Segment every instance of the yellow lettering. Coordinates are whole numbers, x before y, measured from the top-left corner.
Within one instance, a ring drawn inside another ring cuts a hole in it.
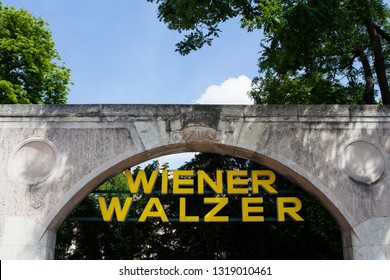
[[[140,218],[139,217],[139,222],[145,222],[147,218],[152,217],[160,218],[163,222],[169,222],[169,221],[159,199],[160,198],[150,198],[146,206],[145,207],[143,212]],[[157,210],[153,211],[152,212],[153,207]]]
[[[113,217],[114,213],[116,214],[117,221],[121,222],[125,221],[125,220],[127,216],[131,205],[132,199],[131,197],[126,198],[123,208],[122,209],[120,201],[118,197],[114,197],[111,199],[108,209],[107,206],[106,199],[103,197],[98,197],[98,202],[101,210],[102,216],[104,221],[109,222],[111,222]]]
[[[216,204],[204,217],[204,222],[228,222],[229,218],[228,216],[215,216],[222,208],[228,204],[228,198],[226,197],[205,197],[204,200],[204,204]]]
[[[149,181],[147,180],[145,171],[144,170],[140,170],[137,172],[135,181],[134,182],[133,177],[131,174],[129,170],[125,170],[125,175],[127,179],[128,186],[131,194],[135,194],[139,192],[140,185],[142,182],[143,189],[145,194],[151,194],[153,190],[154,185],[156,181],[158,173],[158,170],[153,170],[151,175]]]
[[[267,193],[272,194],[277,194],[278,192],[270,185],[275,182],[276,178],[276,177],[275,173],[270,170],[256,170],[252,171],[252,186],[254,195],[259,193],[259,186],[261,186]],[[262,179],[258,178],[261,176],[266,176],[269,178],[267,179]]]
[[[242,200],[242,221],[245,222],[264,222],[264,216],[251,216],[248,214],[253,213],[262,213],[265,211],[264,210],[263,206],[250,206],[253,204],[262,204],[263,202],[263,198],[261,197],[243,197]]]
[[[295,221],[304,221],[304,219],[296,213],[302,208],[302,203],[299,198],[293,197],[278,197],[277,200],[277,211],[278,221],[280,222],[284,222],[286,214],[287,214]],[[293,206],[288,207],[286,204],[292,204]]]
[[[199,217],[197,216],[186,216],[186,198],[181,197],[180,199],[180,203],[179,205],[180,209],[180,213],[179,220],[181,222],[199,222]]]
[[[173,193],[176,194],[193,194],[195,189],[191,188],[182,188],[179,186],[193,186],[194,182],[195,181],[191,178],[181,178],[184,177],[193,177],[195,171],[191,170],[175,170],[173,176]]]
[[[162,180],[161,185],[162,183],[161,188],[161,194],[168,194],[168,170],[162,170]]]
[[[207,175],[205,171],[199,170],[197,174],[198,176],[198,194],[204,194],[204,183],[206,182],[213,190],[216,194],[222,194],[223,192],[223,183],[222,170],[217,170],[216,175],[216,182],[215,182]]]
[[[227,172],[227,178],[228,194],[248,194],[248,187],[244,188],[235,188],[235,186],[246,185],[248,184],[248,178],[244,179],[239,177],[242,176],[247,176],[247,171],[245,170],[230,170],[228,171]]]

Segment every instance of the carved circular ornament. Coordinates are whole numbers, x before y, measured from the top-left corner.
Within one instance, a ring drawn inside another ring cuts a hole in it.
[[[349,142],[344,148],[341,155],[341,162],[340,160],[341,167],[352,180],[362,183],[367,184],[372,184],[376,182],[384,175],[386,168],[386,162],[384,154],[379,147],[372,143],[366,140],[354,140],[356,141]]]
[[[17,146],[12,153],[8,165],[8,173],[13,180],[24,183],[28,185],[35,185],[41,182],[50,176],[55,168],[57,160],[57,152],[53,144],[44,139],[36,138],[24,141]]]

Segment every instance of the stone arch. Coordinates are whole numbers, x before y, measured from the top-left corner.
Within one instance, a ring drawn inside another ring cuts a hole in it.
[[[0,168],[5,176],[0,176],[0,259],[45,259],[53,257],[56,230],[70,211],[101,183],[129,167],[159,156],[183,152],[205,152],[227,154],[248,159],[273,169],[316,197],[341,226],[345,258],[360,259],[390,259],[390,174],[389,169],[390,141],[388,137],[390,128],[389,106],[355,106],[333,105],[316,106],[296,105],[279,106],[201,105],[28,105],[22,106],[0,105],[0,155],[4,160],[0,161]],[[40,166],[48,168],[43,170],[28,169],[36,163],[34,159],[39,159]]]
[[[126,152],[111,159],[92,171],[75,184],[69,190],[50,212],[43,225],[46,228],[51,231],[56,232],[64,220],[77,205],[90,193],[103,182],[123,171],[125,169],[151,159],[170,154],[186,152],[205,152],[227,154],[251,160],[274,170],[291,181],[297,184],[304,190],[317,198],[320,202],[329,212],[340,226],[342,231],[348,231],[356,222],[348,210],[343,204],[321,181],[317,179],[307,170],[294,163],[290,160],[275,154],[270,156],[224,144],[216,144],[210,141],[206,141],[189,142],[179,145],[173,145],[163,146],[144,152],[137,154],[132,151]]]

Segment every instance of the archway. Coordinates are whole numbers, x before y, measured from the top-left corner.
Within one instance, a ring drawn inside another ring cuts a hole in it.
[[[261,198],[263,222],[245,222],[242,218],[242,201],[247,195],[228,195],[226,188],[226,174],[233,170],[247,171],[249,177],[251,170],[268,169],[243,159],[219,154],[197,153],[192,159],[181,166],[180,171],[201,170],[216,181],[216,170],[223,173],[224,196],[228,203],[217,213],[218,219],[227,217],[229,222],[204,223],[204,215],[216,205],[205,205],[203,200],[218,197],[207,185],[203,195],[197,195],[198,180],[195,171],[192,185],[185,185],[186,189],[194,189],[195,195],[175,195],[170,184],[169,194],[161,195],[162,172],[167,171],[172,181],[174,171],[168,167],[169,162],[158,160],[132,168],[134,179],[138,171],[143,170],[148,178],[158,170],[157,177],[154,184],[153,193],[145,193],[141,191],[135,195],[130,195],[126,176],[122,173],[104,183],[91,193],[70,215],[61,226],[57,233],[56,258],[64,259],[216,259],[342,259],[341,233],[339,227],[318,202],[278,174],[272,186],[276,189],[281,197],[298,199],[304,204],[299,214],[305,221],[296,223],[289,215],[286,222],[278,222],[277,213],[276,197],[262,190],[257,195],[248,190],[251,198]],[[102,211],[97,202],[98,198],[105,200],[108,206],[113,199],[120,199],[122,206],[129,197],[134,197],[125,218],[118,222],[115,217],[109,223],[102,220]],[[152,218],[140,223],[140,218],[146,204],[155,198],[162,206],[168,219],[165,223],[159,218]],[[191,216],[192,222],[179,222],[183,206],[185,215]],[[179,203],[179,199],[186,201],[184,206]]]
[[[5,176],[0,177],[2,207],[0,225],[1,244],[0,255],[3,259],[14,258],[41,259],[52,258],[56,230],[67,215],[85,196],[101,183],[129,167],[161,155],[195,151],[226,154],[248,159],[275,170],[316,197],[333,216],[342,229],[346,259],[387,259],[390,241],[389,182],[390,175],[388,171],[390,144],[388,140],[390,116],[386,107],[370,106],[303,106],[299,105],[279,106],[167,105],[88,105],[46,106],[29,105],[25,106],[2,106],[0,149],[4,160],[0,162],[0,170],[5,171]],[[37,162],[42,169],[35,168]]]
[[[305,192],[310,192],[311,195],[316,195],[317,198],[325,196],[317,194],[322,192],[319,190],[314,190],[315,186],[300,174],[297,174],[289,168],[287,168],[278,162],[262,155],[252,154],[252,160],[255,159],[257,163],[261,163],[263,165],[267,164],[270,169],[276,170],[275,168],[280,168],[277,169],[279,173],[283,172],[284,176],[286,177],[288,176],[290,180],[294,180],[295,184],[300,184],[305,183],[304,188]],[[332,212],[333,216],[339,217],[342,221],[337,221],[342,229],[343,226],[349,227],[348,223],[342,215],[337,209],[336,212]],[[235,155],[242,158],[249,153],[247,151],[234,149]],[[218,149],[220,151],[224,151],[224,152],[228,151],[229,147],[225,147],[219,146]],[[148,154],[152,159],[155,154],[159,154],[159,156],[163,155],[158,152],[154,153],[153,151]],[[164,147],[164,152],[169,151],[169,147]],[[208,144],[202,152],[207,152]],[[332,211],[335,211],[334,206],[331,206]],[[117,170],[115,166],[113,166],[114,169]]]

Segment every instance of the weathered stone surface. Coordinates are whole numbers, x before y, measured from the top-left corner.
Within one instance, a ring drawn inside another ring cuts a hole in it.
[[[366,184],[372,184],[379,180],[384,174],[386,170],[387,165],[385,155],[378,146],[372,143],[368,140],[357,140],[347,144],[340,156],[340,162],[341,166],[349,177],[354,180],[361,183]]]
[[[55,232],[73,208],[98,185],[125,169],[147,160],[163,155],[182,152],[201,151],[229,154],[253,160],[275,170],[318,198],[339,223],[343,233],[345,257],[360,259],[389,259],[390,233],[390,176],[389,171],[390,137],[390,106],[351,106],[335,105],[313,106],[292,105],[284,106],[156,105],[0,105],[0,220],[0,258],[25,258],[29,259],[52,258],[54,248]]]

